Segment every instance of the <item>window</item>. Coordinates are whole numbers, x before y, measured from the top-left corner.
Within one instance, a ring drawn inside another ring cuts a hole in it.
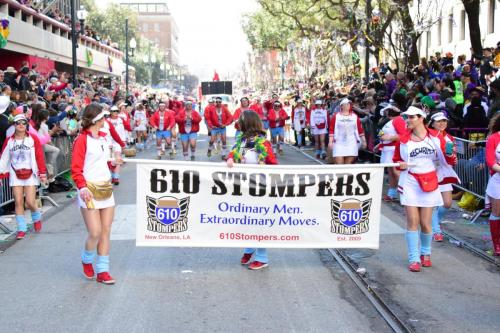
[[[148,12],[147,11],[147,5],[145,4],[139,4],[139,12],[144,13]]]
[[[448,43],[451,43],[453,40],[453,36],[454,18],[453,13],[451,13],[449,14],[448,29]]]
[[[154,23],[154,31],[159,32],[160,30],[160,24],[158,23]]]
[[[143,32],[148,32],[149,26],[148,28],[148,23],[143,23]]]
[[[148,7],[148,12],[150,13],[154,13],[156,12],[156,8],[155,4],[149,4]]]
[[[498,0],[491,0],[489,1],[488,18],[488,34],[490,34],[494,33],[495,17],[496,4],[494,3]]]
[[[465,36],[466,26],[465,28],[466,22],[466,15],[465,10],[462,10],[460,16],[460,40],[465,40]]]

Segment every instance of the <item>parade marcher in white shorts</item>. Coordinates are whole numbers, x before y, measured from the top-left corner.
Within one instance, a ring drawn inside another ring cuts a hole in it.
[[[15,128],[14,133],[5,140],[0,160],[0,168],[1,178],[9,178],[9,183],[13,193],[15,204],[15,211],[18,230],[17,235],[17,239],[23,239],[27,231],[27,226],[24,214],[24,204],[30,210],[35,232],[41,231],[42,224],[41,219],[41,213],[36,203],[36,189],[40,182],[47,184],[46,168],[43,148],[37,136],[29,133],[28,126],[28,121],[25,114],[21,113],[14,116],[14,124]]]
[[[393,163],[393,159],[395,147],[401,135],[404,135],[407,130],[406,127],[406,123],[399,113],[401,113],[400,109],[393,105],[390,105],[381,110],[382,116],[386,116],[390,119],[383,127],[379,134],[379,136],[381,143],[376,146],[374,150],[381,150],[381,156],[380,163],[384,164],[387,163]],[[398,199],[398,195],[397,186],[399,178],[399,172],[395,167],[387,168],[389,182],[389,186],[387,194],[383,196],[383,200],[388,202],[397,201]]]
[[[407,126],[409,130],[400,140],[396,146],[393,161],[399,163],[401,172],[398,185],[398,190],[401,196],[400,200],[406,211],[407,221],[406,239],[408,252],[409,270],[413,272],[419,272],[422,267],[432,267],[431,257],[432,229],[431,223],[433,208],[444,204],[439,188],[437,170],[437,164],[453,164],[457,156],[444,156],[445,140],[437,131],[426,128],[425,123],[426,112],[414,106],[410,106],[403,116],[407,117]],[[420,237],[420,250],[418,246]]]
[[[145,142],[147,139],[147,125],[148,121],[146,111],[142,104],[138,104],[134,114],[134,130],[136,134],[137,143],[136,145],[139,151],[144,149]]]
[[[292,122],[293,128],[296,134],[296,143],[299,148],[302,146],[303,141],[305,142],[304,136],[305,134],[304,130],[306,127],[306,116],[307,110],[304,104],[302,99],[298,99],[295,107],[292,112]]]
[[[359,148],[366,149],[366,141],[364,131],[359,118],[352,110],[351,100],[344,98],[340,104],[340,111],[336,113],[332,116],[329,128],[330,137],[329,142],[329,149],[332,149],[332,155],[334,158],[336,164],[352,164],[357,159]]]
[[[439,242],[443,241],[443,236],[440,225],[443,217],[451,207],[452,203],[452,193],[453,189],[452,184],[460,183],[458,176],[453,169],[453,165],[447,164],[439,164],[437,167],[439,185],[439,189],[443,198],[443,205],[436,208],[434,210],[432,218],[432,223],[433,239]],[[442,135],[446,142],[445,147],[445,154],[451,156],[455,155],[455,147],[454,143],[455,139],[445,131],[448,125],[448,118],[443,112],[439,112],[432,115],[431,120],[430,127],[438,131]]]
[[[75,141],[73,151],[71,166],[72,177],[78,189],[78,203],[88,231],[85,247],[81,256],[84,276],[88,279],[93,279],[94,275],[93,263],[97,251],[96,269],[97,273],[96,281],[106,284],[114,284],[115,280],[109,275],[109,259],[111,226],[113,221],[115,204],[111,182],[111,174],[108,168],[108,154],[105,148],[108,143],[106,139],[106,133],[100,131],[104,125],[105,121],[104,117],[108,112],[103,110],[99,104],[92,103],[85,108],[82,118],[82,131]],[[122,164],[121,159],[117,159],[112,164]]]
[[[323,103],[320,99],[315,102],[315,109],[311,110],[310,121],[310,127],[315,140],[316,150],[316,158],[321,158],[325,159],[327,155],[326,156],[325,141],[325,136],[328,131],[327,127],[328,121],[328,115],[327,111],[323,107]]]
[[[123,118],[119,116],[119,109],[115,106],[111,107],[111,114],[108,120],[114,127],[120,138],[122,142],[126,143],[129,137],[129,133],[126,129],[126,122]],[[112,183],[115,185],[119,185],[120,173],[120,165],[116,165],[112,171]],[[117,143],[113,143],[113,151],[116,158],[121,158],[121,147]]]
[[[500,256],[500,113],[498,112],[491,120],[489,126],[489,136],[486,145],[486,162],[491,172],[491,176],[488,182],[486,193],[487,197],[490,199],[492,208],[489,220],[491,236],[493,245],[493,256]]]

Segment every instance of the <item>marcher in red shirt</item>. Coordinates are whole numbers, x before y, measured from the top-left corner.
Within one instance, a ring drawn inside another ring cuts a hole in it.
[[[196,145],[197,134],[199,130],[199,125],[202,119],[198,112],[193,109],[193,105],[191,101],[187,101],[184,106],[184,110],[183,108],[176,117],[176,123],[178,124],[182,145],[184,158],[188,161],[188,148],[190,145],[191,151],[191,160],[194,161],[195,159]]]
[[[207,152],[207,156],[211,158],[211,153],[214,148],[214,143],[219,135],[222,143],[222,157],[224,160],[227,154],[226,137],[226,126],[230,125],[233,121],[232,115],[226,106],[222,104],[222,97],[216,97],[215,102],[216,103],[214,107],[208,107],[205,113],[205,118],[210,131],[211,131],[211,138],[209,143],[209,147]]]
[[[283,150],[281,147],[282,144],[284,144],[284,128],[286,120],[290,118],[289,117],[285,110],[282,108],[282,104],[278,101],[275,101],[272,108],[268,113],[269,126],[271,130],[271,135],[272,143],[276,145],[276,150],[281,154],[283,154]]]

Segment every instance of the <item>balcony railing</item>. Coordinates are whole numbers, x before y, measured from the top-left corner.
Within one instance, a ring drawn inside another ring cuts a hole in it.
[[[0,14],[6,15],[10,16],[39,28],[43,29],[43,30],[66,39],[71,40],[71,31],[70,27],[32,9],[21,4],[14,0],[0,0]],[[87,36],[79,35],[79,45],[96,50],[110,56],[112,56],[121,60],[123,57],[123,53],[109,46],[102,44],[94,39]]]

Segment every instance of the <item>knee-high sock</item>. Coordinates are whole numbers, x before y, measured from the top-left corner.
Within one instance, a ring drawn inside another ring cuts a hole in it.
[[[500,216],[496,216],[493,214],[491,214],[489,220],[490,229],[493,246],[493,250],[495,254],[495,255],[500,254]]]
[[[433,233],[442,233],[441,229],[440,224],[445,214],[446,214],[449,209],[448,209],[443,206],[439,206],[433,210],[432,221],[432,229]]]
[[[40,221],[41,219],[41,212],[38,210],[31,212],[32,221],[35,222]]]
[[[91,251],[85,250],[86,249],[82,250],[81,257],[82,262],[86,264],[93,263],[96,253],[96,251],[95,250]]]
[[[421,255],[429,255],[431,254],[432,234],[433,233],[428,233],[428,234],[421,232],[420,233],[420,244],[421,242],[420,251]]]
[[[96,272],[99,273],[105,272],[109,272],[109,256],[102,256],[98,255],[97,257],[96,268]]]
[[[19,231],[26,232],[27,230],[27,225],[25,220],[25,216],[23,215],[16,215],[16,219],[18,230]]]
[[[418,231],[413,231],[407,230],[405,235],[407,246],[408,256],[408,260],[410,263],[415,262],[420,262],[418,246],[418,242],[419,236]]]

